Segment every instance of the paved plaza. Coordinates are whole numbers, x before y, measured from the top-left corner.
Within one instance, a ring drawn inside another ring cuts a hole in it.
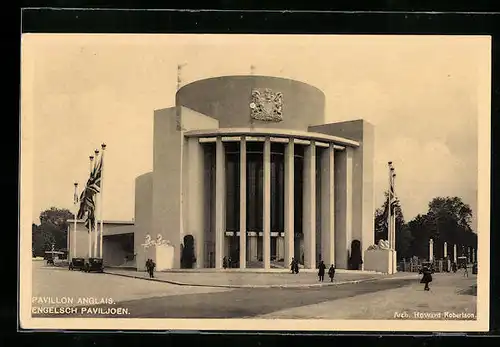
[[[175,272],[157,273],[158,281],[151,281],[141,272],[123,270],[119,275],[107,273],[87,273],[46,266],[41,262],[33,262],[33,296],[41,298],[90,297],[98,299],[111,298],[113,305],[93,305],[105,311],[94,314],[84,313],[72,314],[68,316],[101,317],[116,317],[105,310],[111,306],[126,309],[126,318],[263,318],[306,319],[310,318],[339,319],[401,319],[395,314],[404,314],[403,319],[414,319],[414,312],[451,312],[476,314],[476,296],[472,289],[476,282],[476,274],[465,277],[461,274],[435,274],[429,293],[424,291],[417,274],[401,273],[391,276],[345,273],[339,275],[335,284],[318,286],[316,274],[304,272],[297,275],[285,273],[264,274],[246,273],[187,273]],[[189,285],[189,282],[201,284],[211,278],[212,285],[234,284],[234,288],[229,288]],[[65,317],[69,314],[37,312],[34,317]],[[68,303],[48,303],[40,306],[72,306]],[[167,283],[162,280],[183,281],[184,285]],[[239,285],[249,282],[254,287],[243,287]],[[129,278],[133,274],[144,278]]]
[[[336,273],[333,283],[331,283],[329,278],[325,275],[325,281],[320,283],[316,275],[316,271],[302,271],[297,274],[292,274],[287,271],[278,271],[269,273],[257,272],[242,272],[221,270],[217,271],[200,271],[195,270],[191,271],[154,272],[155,280],[163,282],[182,285],[195,286],[239,288],[265,288],[282,287],[286,288],[299,287],[309,287],[335,285],[385,278],[388,276],[380,274],[365,272],[342,272]],[[132,270],[106,269],[105,273],[135,278],[149,279],[149,275],[145,271],[141,272]]]
[[[105,298],[111,298],[117,302],[155,297],[164,297],[172,295],[189,294],[195,294],[211,292],[219,292],[227,290],[222,288],[194,287],[188,287],[156,282],[97,273],[86,273],[78,271],[70,271],[65,267],[47,267],[43,261],[33,261],[32,284],[32,297],[46,297],[55,298],[70,297],[77,298],[82,297]],[[58,303],[57,305],[71,306],[71,303]]]

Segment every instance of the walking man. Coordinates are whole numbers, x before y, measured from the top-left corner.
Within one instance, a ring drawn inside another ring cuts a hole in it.
[[[318,272],[319,281],[322,282],[324,281],[324,278],[326,267],[323,261],[320,261],[320,263],[318,267],[319,271]]]

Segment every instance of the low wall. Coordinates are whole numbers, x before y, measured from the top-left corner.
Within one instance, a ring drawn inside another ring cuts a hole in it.
[[[391,274],[395,272],[394,265],[394,260],[397,252],[391,250],[385,249],[377,249],[375,250],[369,250],[365,251],[364,258],[364,271],[373,271]]]
[[[174,250],[173,246],[169,245],[161,245],[159,246],[153,246],[146,249],[145,250],[146,259],[150,258],[155,262],[156,266],[155,271],[162,271],[169,270],[173,268],[174,260]],[[136,268],[137,271],[145,271],[145,264],[137,263]]]

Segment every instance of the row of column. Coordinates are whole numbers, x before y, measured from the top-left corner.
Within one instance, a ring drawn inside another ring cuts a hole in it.
[[[467,250],[467,257],[468,261],[476,262],[476,257],[475,250],[474,248],[468,247]],[[429,260],[432,261],[434,260],[434,240],[430,238],[429,243]],[[457,246],[455,243],[453,246],[453,260],[456,264],[457,260]],[[447,242],[444,242],[443,246],[444,250],[444,254],[447,258],[448,255],[447,244]]]
[[[304,155],[303,206],[304,264],[305,268],[316,268],[316,144],[312,141],[306,146]],[[322,260],[327,264],[333,264],[335,259],[334,236],[335,227],[334,218],[334,145],[330,144],[322,153],[321,162],[322,171],[320,176],[322,181],[321,200],[321,243]],[[221,137],[216,138],[216,165],[215,192],[216,210],[215,233],[215,268],[222,268],[225,231],[226,192],[225,157],[224,145]],[[294,169],[294,151],[295,141],[291,137],[285,147],[284,208],[284,225],[285,231],[284,254],[285,266],[290,263],[294,255]],[[263,164],[263,250],[263,268],[270,269],[271,234],[271,141],[269,136],[264,139]],[[240,138],[240,231],[240,268],[246,268],[246,192],[247,178],[246,137]]]

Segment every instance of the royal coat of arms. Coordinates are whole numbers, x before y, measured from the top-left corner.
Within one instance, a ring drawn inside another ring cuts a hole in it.
[[[281,92],[274,92],[270,89],[256,89],[252,90],[250,106],[251,114],[251,118],[256,120],[267,121],[279,122],[283,120],[282,116],[283,100],[283,96]]]

